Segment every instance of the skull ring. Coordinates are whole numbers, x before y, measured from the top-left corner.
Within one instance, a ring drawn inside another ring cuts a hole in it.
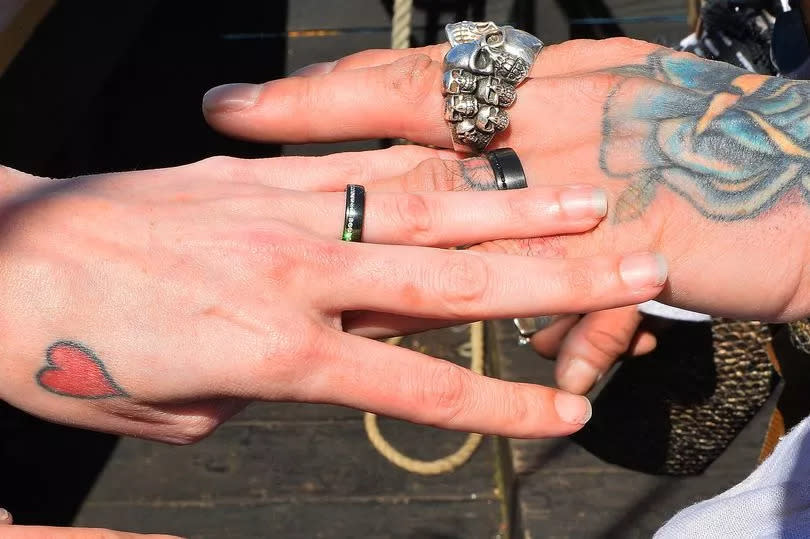
[[[443,92],[445,96],[445,118],[450,126],[455,150],[470,153],[481,153],[498,133],[509,125],[509,117],[505,109],[511,106],[516,98],[516,88],[528,75],[537,56],[543,48],[543,43],[533,35],[509,26],[500,27],[492,22],[479,22],[463,21],[446,25],[446,31],[451,47],[444,60]]]

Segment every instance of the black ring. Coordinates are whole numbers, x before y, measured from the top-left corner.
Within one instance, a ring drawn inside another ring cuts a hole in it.
[[[362,231],[364,218],[365,204],[365,190],[362,185],[348,184],[346,190],[346,200],[344,226],[342,237],[342,241],[356,242],[360,242],[362,238]]]
[[[501,148],[485,154],[494,171],[496,184],[498,190],[518,189],[527,188],[527,183],[525,173],[520,160],[518,156],[514,150],[510,148]]]

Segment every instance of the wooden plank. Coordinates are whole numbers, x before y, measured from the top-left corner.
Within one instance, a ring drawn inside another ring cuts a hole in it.
[[[140,502],[161,500],[187,504],[216,500],[267,501],[293,503],[301,499],[328,498],[365,498],[386,497],[404,502],[412,498],[435,497],[494,499],[492,444],[485,442],[468,464],[451,475],[419,476],[395,467],[376,452],[367,440],[361,420],[336,422],[300,422],[279,424],[231,422],[222,427],[208,439],[192,446],[176,447],[134,439],[122,439],[111,458],[111,463],[97,480],[88,500],[103,502]],[[462,444],[466,435],[381,419],[381,429],[394,446],[415,458],[434,459],[449,454]]]
[[[446,501],[440,504],[436,501],[414,502],[403,504],[379,503],[373,500],[366,503],[343,503],[339,501],[298,504],[227,505],[214,503],[202,506],[180,507],[167,504],[121,506],[116,504],[87,503],[77,525],[111,527],[148,533],[171,533],[194,539],[260,539],[273,538],[306,539],[344,539],[353,538],[376,539],[488,539],[498,536],[499,527],[497,503],[489,500]]]

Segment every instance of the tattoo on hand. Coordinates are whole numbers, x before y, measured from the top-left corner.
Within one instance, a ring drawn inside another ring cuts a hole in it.
[[[708,62],[666,50],[651,53],[644,65],[619,67],[610,71],[622,76],[621,82],[613,89],[604,107],[600,166],[611,177],[631,180],[628,188],[621,194],[616,207],[616,220],[625,221],[639,217],[656,196],[656,190],[664,186],[677,193],[708,218],[725,221],[753,218],[783,199],[788,192],[796,189],[810,202],[810,87],[807,83],[757,75],[722,63]],[[651,85],[649,79],[656,79],[660,84]]]
[[[85,399],[102,399],[116,397],[128,397],[127,393],[115,382],[100,359],[88,348],[78,343],[67,341],[59,341],[49,347],[46,354],[46,365],[36,374],[36,380],[40,387],[52,393],[64,396]]]
[[[459,184],[465,189],[481,191],[486,190],[496,190],[497,186],[492,166],[486,158],[478,156],[464,159],[459,162],[459,174],[462,180]]]

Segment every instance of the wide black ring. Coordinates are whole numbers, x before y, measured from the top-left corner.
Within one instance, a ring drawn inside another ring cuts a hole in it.
[[[346,200],[344,226],[342,237],[342,241],[357,242],[362,241],[362,231],[364,219],[365,205],[365,190],[362,185],[348,184],[346,190]]]
[[[525,173],[520,160],[515,151],[510,148],[503,148],[486,153],[485,155],[493,169],[495,176],[496,185],[498,190],[521,189],[527,187],[527,183]]]

